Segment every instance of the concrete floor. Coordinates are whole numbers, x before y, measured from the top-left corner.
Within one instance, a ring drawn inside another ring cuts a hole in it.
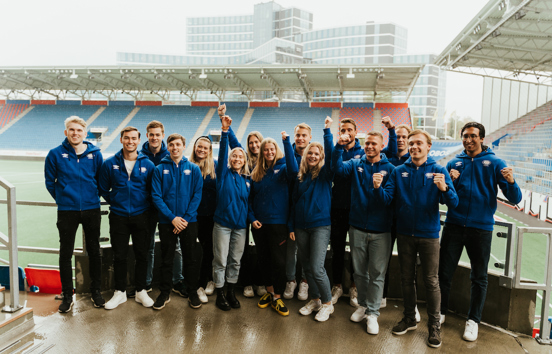
[[[32,332],[20,337],[18,343],[5,351],[1,350],[11,343],[0,343],[0,353],[22,353],[35,348],[32,353],[156,353],[198,352],[213,353],[357,353],[361,352],[380,353],[461,353],[467,350],[471,353],[552,353],[552,346],[542,346],[527,336],[516,336],[482,325],[480,329],[478,341],[470,343],[462,340],[465,319],[450,314],[442,328],[443,344],[438,350],[427,347],[427,317],[424,304],[418,305],[423,317],[418,329],[398,337],[391,333],[392,326],[402,318],[402,301],[388,301],[388,306],[380,312],[380,334],[375,336],[366,334],[366,322],[354,323],[348,319],[354,310],[348,303],[348,297],[342,297],[335,307],[335,312],[326,323],[317,323],[313,316],[301,316],[297,311],[305,303],[296,299],[286,301],[291,314],[284,318],[270,308],[260,309],[255,305],[259,298],[249,299],[240,296],[241,309],[224,312],[214,306],[215,296],[209,297],[210,302],[195,310],[188,306],[187,300],[173,293],[169,304],[161,312],[145,308],[131,299],[112,311],[94,308],[89,298],[80,296],[76,302],[71,313],[61,314],[56,311],[60,301],[53,301],[53,295],[31,294],[27,297],[27,306],[34,307],[36,325]],[[108,292],[103,294],[108,300],[112,292]],[[154,299],[158,293],[155,289],[151,294]]]

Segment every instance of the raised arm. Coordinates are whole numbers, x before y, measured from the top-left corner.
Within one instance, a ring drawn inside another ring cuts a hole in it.
[[[230,117],[225,116],[221,118],[222,125],[222,129],[221,138],[219,146],[219,150],[218,163],[216,168],[217,182],[222,180],[223,175],[227,173],[228,169],[228,138],[230,126],[232,121]]]
[[[339,175],[344,177],[348,177],[352,174],[353,170],[352,160],[346,161],[344,164],[342,157],[344,149],[346,143],[340,137],[332,153],[331,167],[333,172]]]
[[[289,181],[293,181],[296,179],[298,172],[298,166],[296,158],[295,159],[293,148],[291,144],[289,134],[288,136],[284,130],[282,134],[286,164],[286,176]]]
[[[388,144],[385,148],[381,150],[381,153],[384,153],[388,158],[396,156],[398,153],[397,142],[397,138],[395,130],[395,126],[390,118],[390,117],[387,116],[382,118],[382,122],[386,127],[387,128],[389,133]]]
[[[330,129],[331,125],[333,121],[330,117],[327,117],[325,122],[324,135],[324,148],[325,158],[324,162],[325,164],[324,168],[326,171],[326,175],[333,179],[334,174],[331,168],[332,155],[333,147],[333,136]]]

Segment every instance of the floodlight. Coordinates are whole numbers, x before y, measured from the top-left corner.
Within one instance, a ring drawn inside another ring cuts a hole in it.
[[[207,75],[203,73],[199,75],[199,78],[202,79],[206,79],[207,77]]]
[[[499,30],[495,30],[492,34],[492,37],[495,38],[501,35],[501,32]]]

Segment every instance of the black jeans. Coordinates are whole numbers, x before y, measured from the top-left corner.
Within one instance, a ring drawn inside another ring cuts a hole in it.
[[[179,239],[182,252],[184,281],[189,291],[197,291],[199,279],[202,251],[201,244],[196,240],[198,235],[198,222],[189,222],[187,228],[177,234],[173,233],[174,227],[172,224],[159,224],[159,233],[161,244],[162,258],[160,292],[168,296],[172,288],[173,270],[173,263],[175,255],[176,243]]]
[[[439,274],[439,282],[441,290],[441,313],[446,314],[448,310],[450,291],[453,276],[457,266],[464,247],[470,259],[471,269],[470,275],[471,285],[470,303],[468,315],[468,319],[480,323],[486,296],[488,281],[487,277],[488,271],[488,265],[491,251],[492,235],[492,231],[465,227],[458,225],[446,223],[443,230],[441,242]]]
[[[136,216],[128,217],[120,216],[111,212],[109,216],[110,231],[110,235],[113,254],[113,261],[115,284],[115,290],[126,291],[127,283],[127,260],[130,236],[132,235],[132,244],[135,257],[135,287],[137,292],[141,291],[146,288],[147,264],[147,253],[149,246],[148,212]]]
[[[415,310],[417,299],[415,282],[417,253],[419,255],[422,267],[422,273],[426,290],[426,295],[428,319],[428,325],[439,324],[440,318],[439,313],[441,296],[439,286],[438,274],[439,266],[439,238],[423,238],[398,234],[397,239],[398,251],[401,273],[401,282],[404,301],[404,316],[415,321]]]
[[[345,265],[345,252],[347,235],[349,228],[349,219],[350,209],[345,209],[331,208],[331,229],[330,242],[332,254],[332,273],[333,285],[343,283],[343,272]],[[351,268],[351,282],[354,283],[354,279],[353,275],[354,273],[352,265]]]
[[[259,270],[257,266],[257,261],[258,253],[252,250],[257,247],[256,245],[252,246],[250,244],[251,236],[250,232],[251,228],[248,222],[246,229],[246,237],[244,251],[241,260],[241,265],[239,275],[239,282],[244,286],[258,285],[261,283],[259,279]]]
[[[199,282],[199,286],[205,288],[208,282],[213,280],[213,268],[212,264],[213,260],[213,230],[214,224],[213,215],[209,216],[198,216],[198,238],[201,244],[203,255],[201,265]]]
[[[100,290],[101,284],[101,256],[99,240],[100,235],[101,215],[100,208],[83,211],[58,211],[57,216],[57,226],[59,233],[60,243],[59,264],[62,287],[62,292],[66,294],[73,294],[72,263],[76,232],[80,223],[82,224],[85,235],[85,244],[89,259],[89,275],[91,280],[90,291]]]
[[[385,278],[383,290],[383,298],[388,298],[389,278],[390,266],[393,250],[394,245],[397,237],[396,226],[396,218],[394,218],[393,221],[391,231],[391,250],[388,264],[385,276]]]
[[[287,281],[286,272],[287,241],[289,237],[289,232],[286,224],[263,224],[260,229],[256,229],[252,228],[252,231],[257,251],[258,267],[261,271],[262,285],[269,286],[273,286],[275,294],[281,295],[285,291],[286,281]]]

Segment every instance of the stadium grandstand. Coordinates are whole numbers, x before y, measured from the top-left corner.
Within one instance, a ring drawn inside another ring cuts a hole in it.
[[[389,135],[380,119],[388,115],[394,123],[417,127],[407,103],[425,64],[362,64],[338,65],[302,63],[270,65],[211,65],[190,66],[154,65],[67,67],[0,67],[0,184],[9,193],[0,203],[8,208],[0,216],[10,226],[0,232],[0,278],[0,352],[28,353],[43,345],[44,352],[91,352],[88,325],[94,324],[95,335],[105,339],[96,352],[151,351],[168,348],[173,351],[254,352],[269,348],[269,352],[313,351],[320,352],[366,351],[368,347],[380,352],[424,351],[425,334],[402,341],[387,330],[375,336],[358,337],[349,320],[349,310],[337,311],[332,326],[313,329],[311,318],[295,316],[293,325],[274,326],[271,318],[244,298],[244,306],[255,308],[250,312],[240,310],[239,318],[225,316],[210,305],[198,311],[167,311],[143,315],[129,305],[115,312],[94,311],[87,295],[88,263],[82,239],[77,240],[74,262],[76,292],[80,300],[71,318],[54,314],[52,297],[60,292],[59,272],[56,268],[58,250],[54,206],[40,181],[28,176],[42,176],[44,156],[64,139],[63,122],[68,116],[79,116],[87,122],[87,138],[99,147],[106,158],[120,150],[119,135],[124,126],[135,126],[142,134],[142,144],[148,123],[154,119],[163,122],[167,134],[178,133],[186,138],[188,157],[195,139],[208,134],[216,142],[222,128],[215,110],[224,102],[237,139],[245,146],[247,133],[255,130],[277,139],[283,130],[290,134],[300,121],[312,126],[313,141],[323,141],[324,119],[354,118],[361,138],[370,131],[380,131],[386,143]],[[464,254],[451,296],[453,316],[447,316],[446,350],[454,353],[475,348],[482,352],[518,353],[546,351],[551,342],[552,244],[552,206],[549,198],[552,194],[552,26],[542,25],[552,20],[552,0],[490,0],[433,62],[444,70],[484,76],[483,121],[488,130],[484,141],[511,167],[524,195],[521,203],[512,206],[500,191],[489,271],[489,286],[479,341],[475,346],[452,336],[461,333],[470,297],[470,267]],[[101,246],[104,257],[102,290],[110,292],[113,278],[107,220],[103,218]],[[434,141],[431,154],[442,165],[463,149],[461,141]],[[390,300],[401,300],[399,265],[396,254],[391,261]],[[402,315],[402,301],[383,310],[381,328],[390,328]],[[425,306],[423,279],[418,279],[420,306]],[[362,102],[347,102],[347,93],[362,94]],[[205,336],[218,335],[218,341],[206,344]],[[175,296],[172,305],[184,307],[183,300]],[[290,301],[290,310],[297,312],[301,304]],[[334,123],[332,133],[337,134],[339,128]],[[200,100],[208,94],[213,100]],[[131,322],[132,330],[123,329]],[[329,330],[338,334],[328,337]]]

